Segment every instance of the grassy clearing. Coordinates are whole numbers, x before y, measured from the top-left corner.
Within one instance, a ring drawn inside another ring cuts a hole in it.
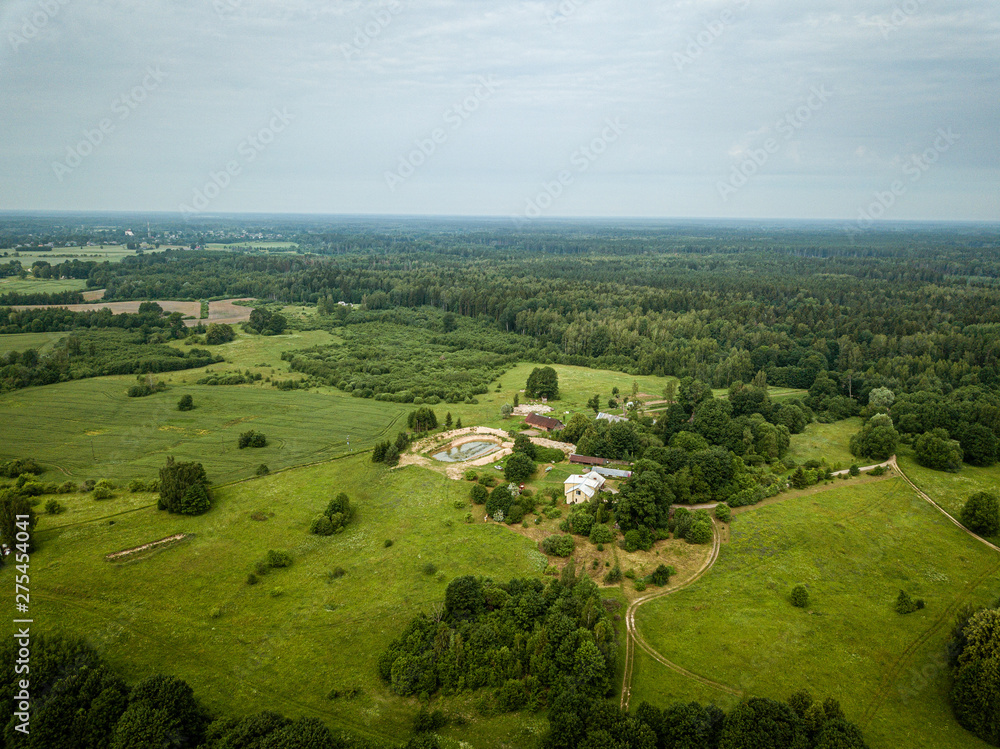
[[[957,519],[970,495],[979,491],[1000,492],[1000,464],[984,468],[964,464],[958,473],[933,470],[922,466],[917,463],[910,448],[901,447],[897,456],[900,467],[913,482],[949,513]],[[1000,535],[988,539],[1000,546]]]
[[[463,523],[465,509],[454,508],[455,490],[434,473],[413,466],[391,472],[357,456],[217,489],[214,509],[202,517],[171,516],[151,508],[128,511],[141,494],[96,503],[85,494],[60,497],[71,509],[62,516],[42,516],[36,531],[41,548],[32,558],[32,612],[40,632],[57,627],[89,637],[110,660],[133,680],[157,671],[179,674],[213,710],[234,714],[270,708],[292,715],[316,715],[332,725],[399,740],[409,732],[418,701],[394,696],[379,682],[375,665],[379,654],[412,616],[442,600],[447,581],[463,574],[485,574],[501,579],[539,573],[547,563],[533,543],[501,526]],[[539,716],[513,716],[485,721],[477,719],[467,697],[443,701],[446,711],[460,711],[474,722],[460,731],[465,741],[494,746],[543,729]],[[343,488],[358,508],[357,519],[342,534],[324,538],[307,534],[309,521]],[[134,562],[113,565],[103,556],[179,533],[194,534],[189,540]],[[291,568],[271,571],[254,587],[244,583],[253,563],[269,549],[288,549],[296,560]],[[355,699],[327,699],[331,689],[362,689]],[[423,572],[427,562],[437,565],[434,575]],[[94,517],[95,506],[104,512],[105,520]]]
[[[809,460],[825,461],[832,469],[846,468],[858,461],[849,451],[849,438],[860,429],[863,423],[860,418],[851,418],[836,422],[824,424],[816,422],[810,423],[802,434],[792,435],[790,448],[787,454],[799,464]]]
[[[23,279],[12,277],[0,279],[0,294],[11,293],[49,293],[82,290],[86,290],[86,281],[82,279],[37,279],[29,276]]]
[[[840,700],[849,718],[860,723],[872,748],[897,747],[903,735],[907,746],[944,748],[985,746],[958,726],[947,703],[947,681],[942,656],[956,606],[968,602],[995,602],[1000,556],[977,544],[916,495],[899,478],[837,488],[739,515],[714,569],[694,586],[641,608],[636,617],[641,632],[667,658],[692,671],[743,690],[746,694],[782,698],[801,688]],[[647,662],[637,681],[636,700],[679,692],[670,680],[665,688],[657,685],[667,671]],[[892,607],[900,588],[927,600],[927,608],[902,618]],[[787,597],[796,583],[808,584],[811,600],[808,610],[794,609]],[[728,706],[730,697],[719,693],[718,704]],[[701,694],[704,688],[693,683],[690,694]]]
[[[564,421],[577,412],[585,413],[592,417],[595,413],[585,405],[594,394],[601,395],[601,409],[607,411],[607,401],[611,396],[612,388],[617,386],[622,394],[631,394],[634,381],[641,392],[652,396],[644,400],[660,400],[666,383],[675,378],[648,376],[635,376],[608,370],[598,370],[574,366],[552,365],[559,377],[560,399],[546,404],[553,408],[553,413],[546,414]],[[476,424],[506,429],[513,429],[523,422],[523,417],[518,416],[504,422],[500,417],[500,408],[504,403],[513,404],[514,395],[518,392],[521,404],[527,403],[522,392],[531,370],[543,364],[522,363],[511,368],[497,381],[490,383],[488,393],[477,396],[480,403],[475,405],[441,403],[432,407],[441,418],[447,412],[451,412],[454,418],[462,418],[464,425]],[[498,381],[501,386],[500,392],[496,392]]]
[[[23,252],[13,253],[3,260],[18,259],[24,268],[30,268],[35,261],[42,260],[49,262],[54,265],[72,259],[119,262],[123,259],[137,254],[135,250],[131,250],[123,245],[98,245],[82,247],[61,247],[55,248],[50,252]],[[161,252],[172,247],[162,246],[157,249],[144,249],[143,253]],[[177,246],[172,249],[182,249]]]
[[[57,341],[70,334],[63,332],[46,332],[42,333],[31,333],[0,335],[0,356],[10,351],[23,351],[27,349],[35,349],[41,354],[47,353]]]
[[[268,387],[196,386],[174,387],[146,398],[128,398],[125,390],[135,380],[130,377],[106,377],[22,390],[0,396],[0,423],[14,425],[13,437],[0,444],[0,458],[31,456],[57,471],[47,473],[46,480],[105,478],[123,480],[154,477],[168,455],[202,462],[210,478],[218,483],[251,476],[262,462],[273,471],[368,449],[378,440],[395,434],[405,412],[398,405],[369,402],[331,394],[278,390]],[[237,450],[237,435],[251,428],[266,434],[270,443],[266,448]],[[186,413],[176,410],[177,401],[183,393],[192,394],[196,408]]]

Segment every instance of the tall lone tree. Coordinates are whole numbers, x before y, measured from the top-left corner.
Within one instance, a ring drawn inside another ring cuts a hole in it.
[[[551,400],[557,399],[559,394],[558,379],[558,375],[552,367],[545,367],[541,368],[534,368],[528,377],[525,389],[526,398],[545,398]]]
[[[172,457],[168,457],[166,465],[160,469],[159,476],[160,497],[158,503],[158,509],[165,509],[172,513],[185,514],[200,514],[211,508],[210,499],[207,492],[208,480],[202,464],[197,462],[176,462]]]

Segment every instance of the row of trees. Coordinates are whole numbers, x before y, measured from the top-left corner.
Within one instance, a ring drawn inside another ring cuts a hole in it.
[[[838,702],[831,698],[818,702],[805,692],[794,693],[786,702],[765,698],[751,698],[740,703],[727,714],[714,705],[703,706],[696,702],[680,703],[661,709],[644,702],[640,704],[633,715],[623,712],[615,703],[589,699],[586,695],[568,690],[559,695],[549,712],[550,728],[542,743],[543,749],[575,749],[579,747],[616,747],[622,749],[868,749],[861,730],[846,719]]]

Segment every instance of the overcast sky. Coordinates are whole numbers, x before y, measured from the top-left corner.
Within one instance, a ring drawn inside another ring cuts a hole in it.
[[[608,216],[1000,220],[1000,2],[989,0],[544,0],[525,2],[484,0],[366,1],[256,0],[14,0],[0,4],[0,209],[351,213],[534,216]]]

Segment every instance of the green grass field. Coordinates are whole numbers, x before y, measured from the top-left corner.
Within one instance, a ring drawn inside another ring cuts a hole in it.
[[[637,624],[649,641],[665,657],[695,673],[740,689],[749,695],[783,698],[800,689],[839,699],[849,719],[859,723],[873,749],[904,746],[943,749],[986,746],[955,723],[947,700],[948,682],[943,654],[956,607],[964,603],[992,603],[1000,593],[1000,557],[958,530],[897,477],[862,485],[848,485],[740,514],[714,568],[694,586],[638,609]],[[677,676],[648,659],[642,660],[632,701],[681,698],[685,689]],[[905,616],[896,615],[892,605],[900,588],[927,601],[927,609]],[[790,589],[799,582],[809,586],[811,600],[807,610],[795,609],[789,602]],[[718,691],[713,702],[729,708],[736,698]],[[693,682],[688,693],[704,700],[707,688]]]
[[[860,460],[852,456],[848,448],[850,437],[862,427],[862,421],[859,417],[826,424],[814,422],[807,425],[804,433],[792,435],[790,447],[787,456],[794,459],[799,464],[809,460],[825,461],[832,469],[845,468]],[[861,459],[860,464],[868,463]]]
[[[47,353],[57,341],[70,334],[63,332],[46,332],[42,333],[32,333],[0,335],[0,356],[10,351],[23,351],[27,349],[35,349],[41,354]]]
[[[1000,492],[1000,463],[984,468],[963,464],[961,470],[956,473],[933,470],[919,465],[914,458],[912,450],[906,447],[901,447],[897,455],[900,467],[913,482],[953,516],[958,519],[963,508],[970,495],[979,491]],[[1000,545],[1000,537],[991,537],[992,542]]]
[[[22,390],[0,396],[0,424],[11,425],[3,433],[14,436],[0,444],[0,459],[31,456],[52,469],[44,475],[47,481],[93,478],[129,479],[154,477],[168,456],[203,462],[210,479],[218,483],[251,476],[260,464],[267,464],[272,471],[369,449],[377,440],[394,436],[406,411],[397,404],[368,402],[330,393],[282,391],[268,387],[184,386],[143,398],[128,398],[125,393],[133,377],[108,377]],[[266,434],[270,444],[265,448],[237,450],[237,435],[251,428]],[[176,411],[176,403],[183,392],[192,394],[197,408],[188,412]]]
[[[413,615],[442,601],[447,582],[462,574],[482,574],[500,579],[540,573],[547,561],[531,541],[495,524],[464,524],[465,509],[454,508],[459,486],[417,466],[389,472],[360,455],[216,489],[213,510],[201,517],[172,516],[141,505],[153,495],[127,495],[100,503],[83,494],[60,497],[71,509],[61,516],[42,516],[36,530],[40,550],[32,556],[32,612],[37,632],[59,629],[87,636],[130,680],[161,671],[185,678],[211,709],[235,715],[268,708],[294,716],[318,716],[337,727],[398,740],[409,734],[419,702],[392,695],[378,679],[375,661]],[[519,745],[519,739],[540,733],[546,723],[539,715],[517,715],[488,720],[477,719],[468,696],[437,701],[449,713],[461,713],[474,722],[453,732],[477,746]],[[341,534],[326,538],[307,534],[309,522],[339,490],[347,490],[357,508],[357,519]],[[138,561],[114,565],[103,556],[178,533],[193,534],[190,539]],[[244,582],[253,565],[268,549],[290,550],[296,560],[291,568],[272,571],[253,587]],[[326,698],[332,689],[361,688],[362,695],[351,700]],[[250,519],[256,510],[271,516],[264,521]],[[438,567],[430,576],[422,569],[429,561]],[[0,573],[10,584],[10,566]],[[331,574],[339,567],[346,572],[341,578]]]
[[[0,279],[0,294],[13,293],[50,293],[68,291],[84,290],[87,288],[85,279],[37,279],[30,276],[23,279],[12,277]]]
[[[249,240],[245,242],[227,244],[217,243],[207,243],[203,248],[207,250],[222,251],[244,251],[247,247],[255,250],[260,249],[277,252],[285,251],[290,252],[297,251],[298,245],[293,242],[255,240]]]
[[[81,247],[57,247],[48,252],[26,252],[12,253],[3,259],[3,263],[11,259],[19,260],[24,268],[28,269],[35,261],[44,260],[54,265],[64,262],[69,259],[92,260],[114,262],[119,262],[124,258],[136,255],[136,251],[129,249],[123,245],[109,245],[101,245]],[[164,245],[157,249],[144,249],[144,253],[158,252],[172,248]],[[172,249],[181,249],[179,246]]]

